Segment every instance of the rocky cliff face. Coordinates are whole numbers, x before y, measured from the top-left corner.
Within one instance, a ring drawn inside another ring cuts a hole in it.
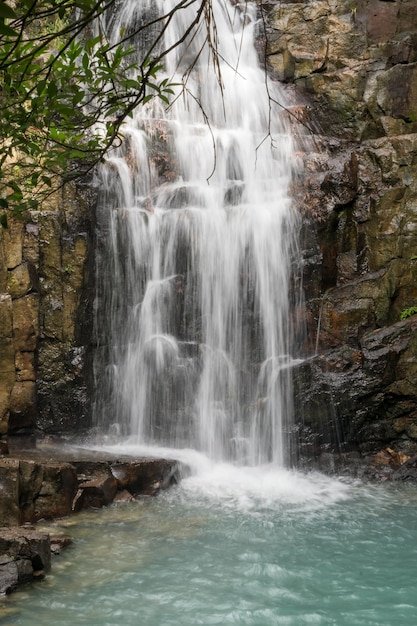
[[[268,9],[269,39],[266,50],[271,70],[277,78],[288,83],[304,101],[303,106],[293,111],[314,132],[311,143],[300,142],[304,167],[301,184],[295,195],[304,215],[302,238],[304,258],[305,315],[308,336],[304,350],[311,357],[299,367],[295,377],[296,406],[303,406],[297,417],[301,448],[305,454],[317,457],[325,451],[359,450],[363,454],[372,454],[387,447],[408,455],[417,454],[417,316],[400,321],[401,313],[417,304],[417,4],[412,0],[370,0],[302,1],[292,3],[280,2]]]
[[[33,212],[22,221],[9,217],[8,228],[0,228],[0,435],[32,433],[36,428],[46,432],[62,432],[82,428],[88,420],[89,411],[86,384],[88,377],[88,350],[91,334],[91,317],[92,303],[89,291],[92,279],[91,210],[87,193],[68,185],[62,194],[56,193],[43,203],[42,210]]]

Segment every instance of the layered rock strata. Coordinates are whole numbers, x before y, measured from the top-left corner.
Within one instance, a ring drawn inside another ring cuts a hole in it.
[[[88,426],[89,413],[88,382],[88,351],[91,339],[92,302],[90,287],[93,279],[92,248],[92,219],[91,192],[69,185],[61,192],[54,194],[42,204],[42,210],[29,212],[22,220],[9,215],[7,228],[0,227],[0,436],[28,433],[35,430],[64,432]]]

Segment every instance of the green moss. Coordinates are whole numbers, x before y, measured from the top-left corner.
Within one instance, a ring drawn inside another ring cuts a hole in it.
[[[417,314],[417,306],[411,306],[413,307],[409,307],[403,310],[400,315],[400,320],[403,320],[413,315]]]

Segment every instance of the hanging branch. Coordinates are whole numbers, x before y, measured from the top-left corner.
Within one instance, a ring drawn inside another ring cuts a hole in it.
[[[121,36],[115,44],[109,41],[102,17],[118,0],[65,0],[55,3],[45,0],[33,0],[18,5],[16,9],[4,2],[0,3],[0,128],[0,210],[9,208],[16,214],[37,207],[40,199],[59,188],[53,175],[61,176],[63,182],[89,174],[122,137],[121,127],[137,106],[157,97],[167,104],[173,91],[167,80],[158,78],[164,58],[203,25],[207,30],[207,42],[212,52],[213,64],[220,79],[219,64],[216,58],[217,35],[213,18],[211,0],[181,0],[169,11]],[[162,43],[165,33],[177,12],[192,6],[196,5],[196,11],[185,32],[169,47],[163,48]],[[134,51],[131,45],[133,38],[158,25],[158,32],[139,64],[132,60]],[[99,33],[95,38],[84,34],[95,21],[99,26]],[[76,159],[78,169],[68,172],[68,165]],[[98,123],[105,132],[96,129]]]

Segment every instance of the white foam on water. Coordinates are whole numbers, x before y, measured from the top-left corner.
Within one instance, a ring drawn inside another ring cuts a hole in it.
[[[328,476],[318,472],[305,473],[280,467],[272,464],[251,467],[222,462],[215,462],[206,455],[192,449],[177,449],[154,446],[143,446],[128,442],[101,446],[96,449],[120,455],[128,455],[134,458],[146,457],[175,459],[182,463],[191,471],[190,475],[186,472],[179,485],[180,497],[192,501],[204,500],[221,507],[226,508],[260,512],[264,509],[275,508],[282,505],[294,506],[305,511],[321,509],[346,500],[354,496],[357,491],[358,483]]]

